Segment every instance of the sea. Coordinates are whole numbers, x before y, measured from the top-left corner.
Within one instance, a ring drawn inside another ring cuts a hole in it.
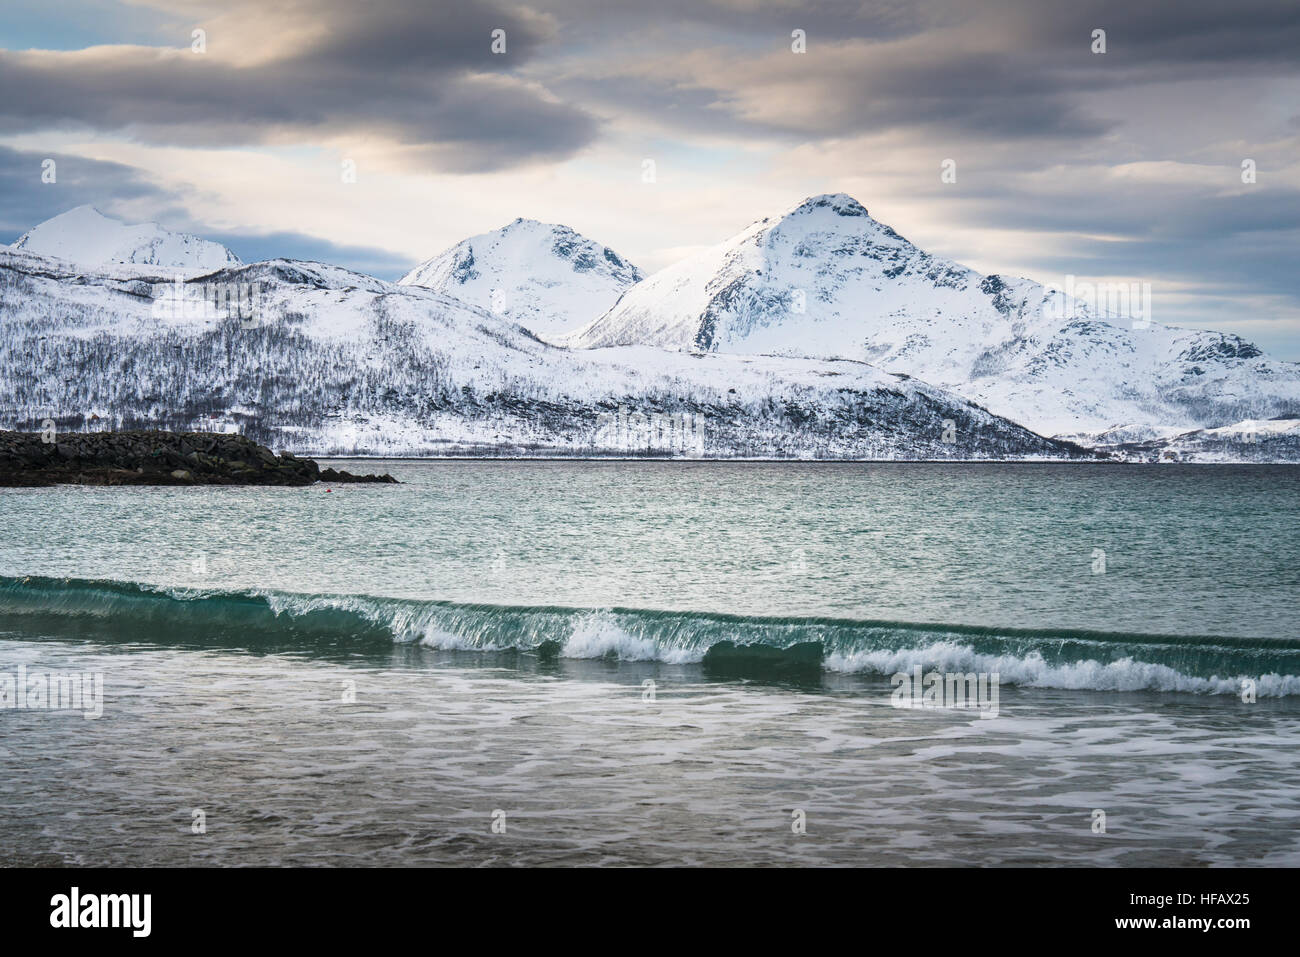
[[[1300,466],[335,459],[334,468],[393,473],[401,485],[0,489],[0,865],[967,866],[1300,866]]]

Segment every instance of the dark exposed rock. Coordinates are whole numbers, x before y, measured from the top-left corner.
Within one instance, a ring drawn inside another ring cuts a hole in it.
[[[384,483],[397,483],[396,479],[389,474],[379,475],[356,475],[343,471],[337,471],[331,467],[319,471],[318,481],[338,483],[373,482]]]
[[[356,475],[332,469],[321,470],[315,461],[285,453],[277,457],[271,450],[237,434],[141,430],[117,432],[59,433],[53,442],[43,433],[0,431],[0,486],[46,486],[60,484],[103,485],[261,485],[306,486],[322,479],[336,483],[361,482],[396,483],[392,475]]]

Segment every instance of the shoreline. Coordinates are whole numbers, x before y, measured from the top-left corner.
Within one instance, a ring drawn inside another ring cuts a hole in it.
[[[476,454],[385,455],[339,452],[276,452],[239,433],[175,432],[164,430],[135,430],[59,433],[52,430],[43,433],[0,430],[0,487],[99,486],[162,486],[213,485],[302,487],[321,481],[336,483],[397,483],[389,474],[360,475],[319,465],[318,460],[424,464],[440,462],[561,463],[669,463],[682,466],[719,464],[912,465],[1003,465],[1240,466],[1294,466],[1300,463],[1281,461],[1146,461],[1099,454],[1095,457],[925,458],[887,458],[736,456],[684,456],[651,452],[644,454]]]
[[[1179,466],[1299,466],[1297,462],[1274,461],[1258,462],[1223,461],[1136,461],[1116,458],[1080,459],[1073,458],[935,459],[794,458],[730,457],[706,458],[676,458],[665,456],[447,456],[391,456],[352,454],[330,454],[312,453],[315,459],[327,461],[366,461],[424,463],[443,462],[608,462],[654,464],[658,463],[688,465],[721,464],[794,464],[825,465],[876,464],[991,465],[1055,465],[1160,467]]]

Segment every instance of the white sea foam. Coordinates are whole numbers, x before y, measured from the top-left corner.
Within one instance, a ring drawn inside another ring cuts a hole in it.
[[[619,625],[609,612],[594,612],[578,618],[574,623],[573,631],[563,646],[563,656],[571,658],[597,658],[612,655],[621,660],[636,661],[654,660],[674,664],[698,662],[703,658],[704,650],[665,645],[653,639],[630,634]]]
[[[977,653],[970,645],[944,641],[920,647],[865,651],[827,655],[823,666],[830,671],[855,674],[873,673],[885,675],[909,671],[916,665],[944,672],[998,673],[1002,683],[1029,687],[1111,691],[1156,690],[1216,694],[1241,694],[1244,681],[1254,681],[1257,696],[1284,696],[1300,694],[1300,676],[1276,674],[1198,677],[1184,674],[1171,667],[1125,657],[1112,662],[1090,659],[1060,664],[1050,664],[1037,651],[1021,656]]]

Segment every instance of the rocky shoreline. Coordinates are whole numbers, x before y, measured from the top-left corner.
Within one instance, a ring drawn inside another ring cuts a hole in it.
[[[336,483],[362,482],[396,483],[391,475],[357,475],[328,468],[322,470],[314,460],[283,453],[277,456],[270,449],[238,434],[139,430],[133,431],[78,433],[32,433],[0,431],[0,487],[38,487],[62,484],[95,485],[252,485],[305,486],[320,481]]]

